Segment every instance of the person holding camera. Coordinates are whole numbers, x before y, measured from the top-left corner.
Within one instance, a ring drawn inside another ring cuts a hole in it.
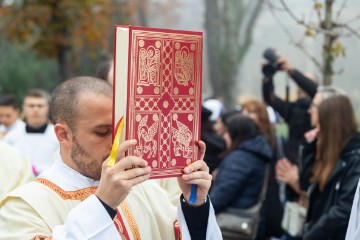
[[[288,139],[284,143],[284,147],[282,142],[278,145],[277,149],[283,149],[283,157],[276,156],[275,169],[274,175],[279,176],[279,169],[286,169],[289,177],[296,179],[298,178],[298,167],[299,145],[305,141],[304,134],[311,129],[310,115],[307,113],[311,103],[311,99],[316,95],[318,85],[310,74],[300,72],[292,67],[288,60],[283,56],[278,56],[274,50],[270,48],[265,51],[263,55],[267,62],[262,65],[263,78],[262,85],[262,90],[264,101],[280,114],[287,124],[289,131]],[[289,86],[286,87],[286,99],[284,100],[275,94],[274,89],[273,78],[277,71],[283,71],[287,72],[289,76],[297,85],[297,97],[295,101],[289,101]],[[287,181],[275,182],[273,188],[268,197],[273,203],[278,202],[278,206],[282,206],[285,200],[295,201],[299,196],[296,191],[292,189]],[[281,218],[276,221],[267,221],[265,228],[271,230],[269,233],[275,236],[274,227],[270,227],[269,222],[274,226],[281,229]],[[282,215],[282,209],[275,209],[272,207],[267,207],[278,214],[271,215]],[[277,235],[281,230],[276,232]]]
[[[300,144],[304,139],[304,134],[311,129],[310,121],[310,117],[307,111],[311,103],[311,99],[316,95],[318,85],[312,75],[308,73],[303,73],[292,67],[287,58],[277,55],[274,49],[269,48],[265,51],[263,56],[268,61],[262,65],[263,78],[262,85],[262,90],[264,101],[278,112],[286,122],[288,125],[289,131],[288,140],[285,147],[285,155],[293,164],[297,164],[298,149]],[[286,99],[284,100],[275,94],[274,89],[273,78],[277,71],[286,71],[290,77],[297,85],[297,99],[294,101],[289,101],[288,96],[288,87],[285,89],[287,90]]]

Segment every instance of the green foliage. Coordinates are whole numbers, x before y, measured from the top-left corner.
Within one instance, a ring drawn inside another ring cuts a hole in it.
[[[39,56],[52,57],[57,57],[63,50],[69,50],[74,46],[81,47],[86,45],[91,50],[95,51],[100,47],[106,48],[108,43],[106,37],[108,33],[112,31],[112,29],[109,17],[113,10],[108,0],[80,0],[76,1],[70,0],[60,0],[40,1],[42,0],[26,1],[18,1],[8,5],[0,6],[0,16],[3,22],[6,26],[6,31],[8,40],[14,40],[27,45],[36,51]]]
[[[287,126],[286,122],[282,121],[277,125],[276,130],[277,134],[278,134],[286,138],[288,137],[288,124]]]
[[[3,30],[8,41],[15,42],[26,45],[30,49],[34,50],[38,57],[54,59],[57,59],[59,68],[60,79],[65,80],[77,74],[77,70],[73,70],[73,62],[77,61],[76,56],[76,50],[84,48],[95,56],[100,49],[108,49],[108,36],[112,31],[111,14],[115,13],[117,8],[113,8],[110,0],[80,0],[76,1],[70,0],[34,0],[30,1],[20,0],[18,1],[11,1],[7,4],[0,5],[0,30]]]
[[[38,60],[35,53],[21,46],[15,44],[11,44],[0,38],[0,50],[1,54],[0,61],[0,94],[13,94],[20,100],[27,91],[32,88],[41,88],[51,92],[59,81],[57,63],[53,60]]]

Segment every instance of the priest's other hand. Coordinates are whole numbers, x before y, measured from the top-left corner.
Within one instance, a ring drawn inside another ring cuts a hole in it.
[[[205,162],[203,161],[205,153],[206,147],[205,143],[202,141],[198,141],[197,145],[198,145],[200,152],[201,156],[200,160],[196,161],[184,168],[184,174],[178,178],[178,182],[184,196],[185,200],[189,201],[191,190],[192,183],[193,184],[197,185],[197,198],[196,202],[191,204],[191,205],[195,206],[199,206],[203,204],[206,198],[211,185],[212,176],[209,173],[209,169]]]
[[[95,193],[95,195],[99,198],[105,203],[114,209],[116,209],[123,200],[125,199],[132,187],[150,178],[151,169],[146,161],[139,157],[133,156],[125,156],[125,152],[130,148],[136,145],[136,140],[128,140],[122,143],[121,143],[117,152],[116,162],[114,166],[107,166],[108,159],[103,163],[101,177],[99,185]]]

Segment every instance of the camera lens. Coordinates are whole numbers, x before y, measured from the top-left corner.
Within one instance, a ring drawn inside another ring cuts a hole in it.
[[[268,48],[264,51],[263,56],[268,62],[269,63],[265,65],[262,70],[264,75],[267,76],[273,76],[278,69],[278,65],[277,60],[278,57],[274,49],[272,48]]]

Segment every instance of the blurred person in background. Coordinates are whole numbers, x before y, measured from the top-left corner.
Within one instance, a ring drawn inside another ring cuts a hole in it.
[[[317,239],[344,239],[349,220],[353,199],[360,176],[360,135],[357,131],[357,125],[355,115],[349,98],[343,95],[339,95],[327,99],[318,104],[315,98],[311,107],[311,112],[312,118],[318,118],[317,130],[314,141],[309,145],[315,150],[304,156],[304,160],[313,162],[312,172],[310,180],[309,195],[309,206],[307,216],[305,231],[303,237],[304,240]]]
[[[223,104],[219,99],[211,98],[206,100],[203,103],[203,107],[211,111],[211,116],[210,114],[209,120],[212,124],[215,131],[217,135],[224,139],[226,144],[226,148],[230,148],[230,143],[231,141],[227,131],[226,132],[226,128],[223,117],[228,114],[227,113]]]
[[[279,160],[276,165],[276,177],[277,179],[286,183],[299,195],[301,192],[305,191],[306,192],[309,185],[309,180],[311,176],[312,172],[312,161],[306,161],[307,159],[303,157],[310,152],[314,151],[314,148],[310,148],[309,144],[314,142],[319,130],[318,126],[319,126],[318,114],[316,106],[317,106],[323,101],[327,99],[336,96],[343,95],[346,93],[341,89],[334,86],[321,86],[315,96],[308,110],[308,114],[310,115],[311,119],[311,125],[313,128],[304,134],[304,139],[305,139],[299,147],[299,164],[293,164],[286,158]]]
[[[171,204],[165,192],[152,181],[145,181],[150,178],[151,168],[141,157],[124,155],[126,151],[137,144],[134,138],[121,143],[117,151],[115,165],[109,166],[109,158],[112,142],[112,88],[109,83],[93,77],[77,77],[64,82],[54,90],[52,101],[52,118],[56,122],[55,129],[56,135],[61,147],[54,164],[37,179],[16,189],[0,201],[0,239],[90,239],[94,240],[121,239],[178,239],[180,228],[183,239],[221,239],[221,234],[217,224],[208,194],[211,183],[211,176],[206,165],[202,160],[205,152],[205,145],[202,141],[198,142],[200,160],[189,164],[184,170],[184,174],[177,179],[183,195],[178,198],[178,209]],[[189,201],[192,184],[198,184],[194,201]]]
[[[23,113],[26,124],[23,128],[18,128],[17,131],[13,131],[5,136],[3,140],[18,149],[30,162],[33,168],[34,173],[37,175],[49,168],[52,163],[49,159],[53,159],[54,153],[58,150],[59,146],[54,130],[54,126],[50,123],[49,116],[49,95],[46,91],[39,89],[32,89],[25,95],[23,103]]]
[[[271,149],[266,138],[261,132],[256,123],[249,117],[237,112],[228,117],[225,122],[227,128],[231,139],[231,144],[230,149],[226,151],[225,155],[219,166],[215,182],[210,195],[216,214],[220,213],[228,208],[248,209],[258,202],[261,189],[264,181],[266,164],[270,161],[271,155]]]
[[[335,87],[321,87],[314,98],[309,111],[314,129],[305,134],[307,139],[304,144],[300,147],[301,151],[299,171],[296,166],[291,166],[293,170],[285,168],[287,166],[276,167],[279,171],[278,178],[286,181],[300,194],[308,194],[308,208],[305,231],[304,230],[303,239],[344,239],[350,215],[351,206],[356,188],[360,175],[360,136],[357,132],[357,125],[354,112],[349,98],[344,95],[342,91]],[[298,176],[294,176],[294,172],[300,171]]]
[[[275,129],[276,119],[272,111],[272,117],[273,123],[271,122],[268,108],[264,102],[253,99],[244,101],[241,105],[242,107],[242,113],[252,118],[259,127],[261,131],[266,137],[267,141],[271,148],[272,154],[270,163],[270,167],[267,191],[261,212],[261,221],[259,226],[257,239],[266,239],[270,237],[279,237],[283,235],[283,231],[281,227],[281,223],[283,211],[283,207],[279,196],[284,195],[284,191],[280,188],[279,184],[275,177],[275,166],[278,159],[284,157],[284,139],[280,136],[276,135]]]
[[[10,145],[0,140],[0,198],[17,187],[34,179],[34,174],[33,174],[30,162],[16,149]]]
[[[108,60],[101,62],[96,70],[96,72],[95,76],[108,82],[112,85],[113,85],[114,79],[114,75],[113,77],[114,71],[114,62],[111,58],[110,60]]]
[[[211,111],[210,120],[210,121],[214,123],[220,117],[223,112],[225,112],[225,108],[223,103],[218,99],[213,98],[209,98],[203,102],[203,106],[209,110]]]
[[[254,99],[252,100],[248,100],[242,103],[241,106],[241,110],[242,114],[246,115],[253,119],[259,127],[262,133],[265,135],[268,142],[272,148],[273,148],[275,144],[274,131],[273,126],[271,125],[266,105],[262,102]]]
[[[26,124],[19,118],[20,116],[20,110],[18,104],[18,103],[15,97],[11,95],[2,95],[4,96],[0,96],[0,139],[10,132],[15,130],[19,128],[23,128]]]
[[[310,118],[307,112],[311,102],[311,100],[316,94],[318,85],[313,75],[309,73],[303,73],[293,68],[287,58],[283,56],[278,56],[274,50],[269,49],[265,51],[264,56],[268,61],[262,65],[263,78],[262,85],[262,93],[265,102],[275,109],[287,123],[289,131],[287,143],[285,150],[286,157],[293,163],[297,163],[298,149],[299,145],[304,139],[304,133],[311,129]],[[289,101],[289,99],[284,100],[275,94],[275,89],[273,81],[273,78],[277,71],[278,70],[287,72],[289,76],[297,85],[297,97],[295,101]]]
[[[226,144],[225,140],[218,135],[214,130],[212,122],[210,121],[210,117],[212,113],[212,112],[205,107],[202,107],[201,118],[201,137],[202,141],[204,141],[207,147],[207,151],[205,153],[204,160],[208,166],[210,174],[212,174],[215,169],[217,168],[220,163],[221,159],[220,156],[226,149]]]

